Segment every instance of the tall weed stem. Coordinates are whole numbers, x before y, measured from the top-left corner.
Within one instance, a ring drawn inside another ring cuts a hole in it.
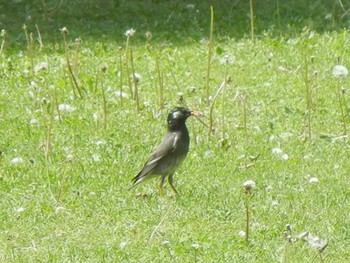
[[[214,10],[212,5],[210,10],[211,12],[211,14],[210,19],[211,17],[210,24],[210,33],[208,45],[208,56],[207,67],[206,86],[206,94],[207,104],[210,105],[210,72],[211,68],[212,52],[213,40],[214,22]]]
[[[213,98],[210,106],[209,117],[209,127],[208,136],[210,136],[212,132],[213,126],[213,111],[215,104],[216,100],[218,96],[227,84],[231,82],[231,77],[229,76],[227,76],[222,82],[218,88],[216,93]]]
[[[68,45],[66,37],[68,35],[68,31],[66,27],[65,27],[61,29],[62,36],[63,36],[65,52],[66,57],[66,61],[68,72],[69,78],[73,87],[73,91],[75,95],[75,89],[78,93],[80,98],[82,99],[83,97],[82,93],[76,79],[76,77],[74,74],[70,64],[69,54]]]

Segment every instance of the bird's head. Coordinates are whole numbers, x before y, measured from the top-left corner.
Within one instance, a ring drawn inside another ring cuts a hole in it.
[[[197,116],[202,114],[201,113],[196,111],[192,111],[186,108],[182,107],[176,107],[169,113],[167,121],[169,130],[174,130],[181,129],[181,127],[185,125],[185,122],[187,118],[193,115]]]

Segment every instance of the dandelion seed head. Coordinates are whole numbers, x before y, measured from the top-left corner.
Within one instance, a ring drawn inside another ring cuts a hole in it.
[[[191,247],[196,250],[200,248],[200,245],[197,243],[193,244],[192,243]]]
[[[121,243],[120,241],[119,247],[120,249],[124,249],[126,247],[127,243],[128,242],[123,241]]]
[[[138,83],[140,82],[141,78],[142,78],[140,74],[135,72],[133,75],[134,76],[134,80]]]
[[[73,160],[73,155],[72,154],[68,154],[66,157],[66,161],[69,162]]]
[[[225,54],[225,55],[220,57],[219,60],[219,64],[222,65],[232,65],[235,61],[235,57],[231,54]]]
[[[100,155],[98,154],[93,154],[92,157],[93,161],[96,162],[100,162]]]
[[[42,98],[42,102],[43,104],[47,104],[51,101],[48,100],[44,97]]]
[[[136,30],[135,30],[132,28],[128,30],[124,33],[125,36],[130,37],[134,36],[136,32]]]
[[[30,98],[35,99],[35,103],[40,103],[40,99],[36,96],[32,90],[28,90],[28,94]]]
[[[279,137],[284,140],[288,140],[289,138],[293,136],[293,133],[289,132],[283,132],[281,133],[280,133]]]
[[[42,62],[38,63],[36,66],[35,64],[34,71],[35,75],[39,74],[37,73],[43,70],[47,70],[48,68],[48,63],[46,62]]]
[[[286,154],[284,154],[281,156],[282,160],[288,160],[289,159],[289,155],[285,153]]]
[[[199,43],[203,45],[207,45],[209,42],[210,41],[206,38],[201,38],[199,42]]]
[[[62,211],[66,209],[62,206],[57,206],[54,210],[55,214],[60,213],[58,212]]]
[[[271,152],[273,153],[271,154],[278,155],[279,155],[283,153],[283,151],[279,148],[273,148]]]
[[[58,110],[61,112],[71,112],[75,111],[75,107],[72,106],[68,104],[61,104],[59,105],[58,106]]]
[[[2,38],[6,38],[6,32],[3,28],[1,31],[1,34],[0,34]]]
[[[327,247],[328,243],[327,239],[320,239],[319,237],[308,234],[306,238],[307,244],[308,244],[310,248],[318,250],[319,252],[323,252],[326,247]]]
[[[31,87],[36,88],[37,86],[36,82],[32,81],[30,81],[29,84]]]
[[[24,163],[24,162],[23,158],[19,157],[17,157],[13,158],[10,162],[11,164],[16,165],[23,163]]]
[[[348,75],[348,71],[346,67],[342,65],[338,65],[334,66],[334,67],[332,72],[333,76],[338,77],[347,77]]]
[[[332,13],[327,13],[324,17],[325,20],[328,20],[332,19]]]
[[[152,38],[152,33],[148,31],[145,33],[146,40],[147,39],[149,42]]]
[[[20,214],[20,213],[24,212],[25,209],[22,207],[18,207],[20,208],[17,208],[16,207],[15,212]]]
[[[96,145],[101,146],[101,145],[105,145],[107,143],[103,140],[98,140],[97,142],[96,140]]]
[[[208,150],[206,151],[205,151],[203,155],[203,159],[209,159],[214,157],[215,155],[213,151],[209,150]]]
[[[187,9],[191,10],[195,9],[195,4],[189,3],[191,4],[187,4],[186,7]]]
[[[318,183],[319,181],[319,179],[315,177],[312,177],[309,179],[309,183]]]
[[[256,187],[256,183],[252,180],[248,180],[243,183],[243,188],[246,190],[250,190]]]
[[[238,236],[242,237],[242,238],[246,237],[246,232],[242,230],[238,232]]]
[[[272,200],[271,202],[271,206],[274,207],[276,207],[278,205],[278,201],[276,200]]]
[[[68,27],[62,27],[64,28],[60,29],[61,33],[65,35],[67,35],[69,32],[67,28]]]
[[[143,105],[146,107],[149,107],[150,106],[150,102],[148,100],[144,100],[146,101],[143,101]]]
[[[115,96],[124,98],[128,98],[128,94],[122,91],[115,91],[114,94]]]
[[[38,124],[38,120],[34,118],[30,120],[29,124],[32,125]]]

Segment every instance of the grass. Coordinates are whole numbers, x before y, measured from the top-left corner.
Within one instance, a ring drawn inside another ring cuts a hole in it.
[[[6,42],[0,56],[0,71],[2,82],[0,93],[0,221],[1,262],[253,262],[345,262],[349,257],[350,220],[348,216],[349,162],[349,145],[346,127],[349,123],[348,77],[334,77],[332,71],[337,64],[350,68],[347,30],[321,31],[321,25],[296,32],[293,28],[282,36],[279,30],[262,32],[260,26],[267,25],[259,17],[267,10],[255,3],[256,27],[254,44],[249,37],[249,16],[246,27],[246,37],[240,37],[240,30],[226,35],[229,27],[220,27],[228,18],[220,15],[220,9],[215,13],[213,51],[210,71],[209,90],[212,99],[227,76],[232,78],[211,106],[207,105],[206,75],[208,63],[208,45],[204,38],[209,36],[210,9],[207,5],[206,22],[199,11],[196,28],[189,28],[169,39],[164,26],[155,37],[146,41],[142,35],[146,25],[141,25],[128,44],[132,54],[132,66],[124,53],[127,37],[123,34],[129,27],[115,29],[110,22],[101,29],[104,33],[119,33],[115,42],[108,37],[96,38],[100,24],[94,20],[89,26],[97,25],[89,34],[82,27],[70,28],[76,18],[71,17],[65,25],[69,31],[66,48],[60,30],[50,32],[44,24],[37,23],[41,33],[42,47],[34,41],[29,51],[22,26],[6,28]],[[175,176],[175,184],[180,193],[173,198],[169,187],[165,188],[166,198],[158,198],[157,179],[151,180],[128,191],[132,179],[163,135],[168,110],[179,104],[179,92],[184,105],[205,113],[202,119],[190,118],[187,122],[191,138],[190,154]],[[287,225],[291,226],[287,233],[294,237],[306,231],[328,241],[328,247],[321,253],[302,242],[289,242],[284,235]],[[249,246],[241,233],[246,230],[246,210],[243,182],[253,179],[257,186],[249,194]],[[177,33],[180,16],[175,11],[170,13],[167,26]],[[135,81],[131,71],[140,74],[137,86],[138,105],[129,82]],[[57,8],[58,15],[65,9],[67,14],[76,10],[78,16],[82,11],[71,6]],[[285,7],[280,1],[279,20],[285,19]],[[77,96],[77,90],[70,80],[73,75],[83,96]],[[27,36],[38,31],[27,22]],[[312,6],[327,14],[328,3],[324,6]],[[77,37],[83,39],[77,52],[74,42]],[[212,113],[213,123],[210,135],[208,125]],[[21,34],[16,42],[13,34],[17,31]],[[158,19],[163,13],[159,10],[154,16]],[[137,4],[126,6],[136,11]],[[176,6],[183,12],[192,12],[182,7]],[[35,15],[35,6],[28,5]],[[231,57],[232,63],[222,63]],[[334,27],[338,18],[334,15]],[[67,60],[72,68],[68,71]]]

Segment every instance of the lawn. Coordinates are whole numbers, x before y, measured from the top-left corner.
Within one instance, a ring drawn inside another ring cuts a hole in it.
[[[349,60],[348,1],[329,1],[321,4],[310,1],[290,1],[290,6],[277,0],[254,4],[255,30],[253,40],[250,31],[249,1],[222,1],[222,5],[214,4],[214,35],[210,42],[210,2],[200,1],[185,3],[177,1],[123,1],[85,1],[69,5],[64,1],[50,1],[37,4],[33,1],[11,1],[0,4],[1,9],[9,11],[1,15],[2,43],[0,58],[0,221],[0,262],[347,262],[350,257],[349,178],[349,131],[350,127]],[[158,194],[158,178],[147,181],[129,190],[133,179],[166,132],[166,120],[169,110],[179,105],[203,112],[203,117],[191,117],[187,121],[191,142],[189,155],[175,175],[175,185],[180,194],[174,195],[167,183],[163,199]],[[242,184],[250,180],[254,181],[251,189],[244,188]]]

